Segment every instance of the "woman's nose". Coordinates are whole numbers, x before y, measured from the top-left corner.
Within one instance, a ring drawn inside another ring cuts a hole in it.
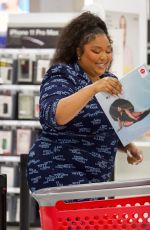
[[[103,60],[107,59],[108,57],[106,53],[107,52],[101,52],[100,55],[100,59]]]

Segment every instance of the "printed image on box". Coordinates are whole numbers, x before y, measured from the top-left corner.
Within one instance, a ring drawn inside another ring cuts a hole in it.
[[[121,82],[123,88],[122,93],[118,96],[112,96],[109,94],[103,93],[99,93],[95,95],[100,105],[104,111],[113,127],[123,145],[126,145],[140,136],[150,129],[150,74],[146,66],[144,65],[138,67],[121,78],[120,82]]]

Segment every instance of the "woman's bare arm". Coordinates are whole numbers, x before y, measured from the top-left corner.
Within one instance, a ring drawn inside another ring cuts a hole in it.
[[[63,125],[67,123],[73,119],[83,108],[92,98],[96,93],[100,92],[104,92],[108,93],[112,95],[119,95],[117,94],[121,93],[121,88],[122,88],[120,83],[117,79],[109,77],[107,79],[107,77],[94,82],[94,83],[83,88],[77,92],[71,95],[60,100],[57,105],[56,112],[56,120],[57,124],[62,125]]]
[[[135,120],[138,120],[138,118],[134,116],[135,115],[131,113],[133,112],[129,112],[131,111],[127,109],[124,109],[125,113],[131,118]]]

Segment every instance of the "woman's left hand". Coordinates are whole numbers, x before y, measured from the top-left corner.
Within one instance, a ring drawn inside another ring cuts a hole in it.
[[[143,161],[143,157],[142,150],[134,144],[132,143],[131,143],[127,145],[126,148],[127,156],[127,160],[129,164],[136,165]]]

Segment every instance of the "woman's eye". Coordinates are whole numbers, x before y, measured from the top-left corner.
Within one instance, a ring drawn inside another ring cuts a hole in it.
[[[92,51],[96,54],[100,54],[101,51],[98,51],[94,50]]]
[[[93,50],[94,53],[96,54],[100,54],[104,51],[96,50]],[[107,50],[105,51],[104,52],[108,54],[112,53],[112,50]]]
[[[110,51],[107,51],[105,52],[109,54],[112,53],[112,50],[108,50]]]

